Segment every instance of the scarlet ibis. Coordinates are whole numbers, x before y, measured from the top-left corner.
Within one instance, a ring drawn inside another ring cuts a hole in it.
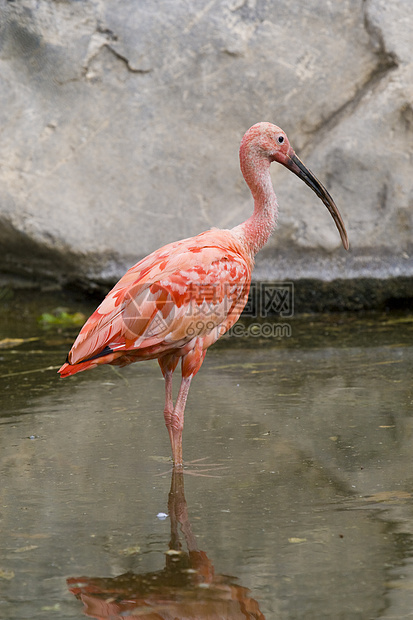
[[[345,249],[349,247],[347,233],[339,211],[328,191],[306,167],[294,152],[284,131],[271,123],[262,122],[252,126],[244,135],[240,148],[240,164],[242,173],[254,199],[254,213],[243,223],[229,230],[212,229],[196,236],[169,244],[155,251],[129,269],[83,326],[59,372],[64,377],[103,364],[126,365],[140,360],[157,359],[165,380],[165,401],[164,416],[170,439],[175,467],[182,467],[182,436],[185,406],[191,381],[202,365],[207,349],[237,321],[247,301],[255,255],[265,244],[277,224],[278,206],[270,175],[270,164],[274,161],[281,163],[305,182],[323,202],[333,217]],[[179,391],[174,407],[172,395],[172,374],[181,359],[182,377]]]

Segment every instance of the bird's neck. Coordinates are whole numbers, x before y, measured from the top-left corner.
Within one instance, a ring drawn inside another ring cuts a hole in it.
[[[254,212],[244,223],[238,226],[233,230],[248,249],[253,256],[266,244],[277,223],[278,211],[278,206],[270,175],[270,161],[259,153],[255,153],[241,147],[240,154],[240,160],[241,170],[245,180],[249,187],[254,200]]]

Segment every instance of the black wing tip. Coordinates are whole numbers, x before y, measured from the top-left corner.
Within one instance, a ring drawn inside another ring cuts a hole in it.
[[[81,360],[83,362],[91,361],[98,358],[103,357],[112,353],[113,353],[113,348],[112,350],[110,346],[106,346],[103,350],[91,357]]]

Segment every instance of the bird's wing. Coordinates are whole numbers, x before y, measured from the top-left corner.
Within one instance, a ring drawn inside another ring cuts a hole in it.
[[[195,336],[205,336],[217,330],[216,336],[208,338],[212,343],[237,320],[247,300],[252,268],[251,259],[228,231],[212,230],[193,238],[165,246],[139,262],[126,273],[110,292],[82,328],[69,354],[69,363],[74,364],[113,352],[145,350],[161,353],[182,347]]]

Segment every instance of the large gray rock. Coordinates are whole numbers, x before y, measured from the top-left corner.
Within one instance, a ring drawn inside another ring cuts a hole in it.
[[[238,145],[245,130],[259,120],[269,120],[283,127],[305,162],[330,189],[348,226],[351,252],[345,253],[330,215],[312,192],[287,171],[274,165],[273,178],[281,209],[278,230],[257,260],[256,279],[388,277],[413,274],[413,203],[412,180],[413,132],[413,8],[411,0],[346,0],[330,3],[313,0],[234,0],[185,2],[181,0],[140,1],[0,0],[0,234],[2,271],[17,275],[54,278],[60,282],[72,279],[101,280],[117,278],[132,263],[163,244],[213,227],[231,227],[250,215],[252,202],[238,166]]]

